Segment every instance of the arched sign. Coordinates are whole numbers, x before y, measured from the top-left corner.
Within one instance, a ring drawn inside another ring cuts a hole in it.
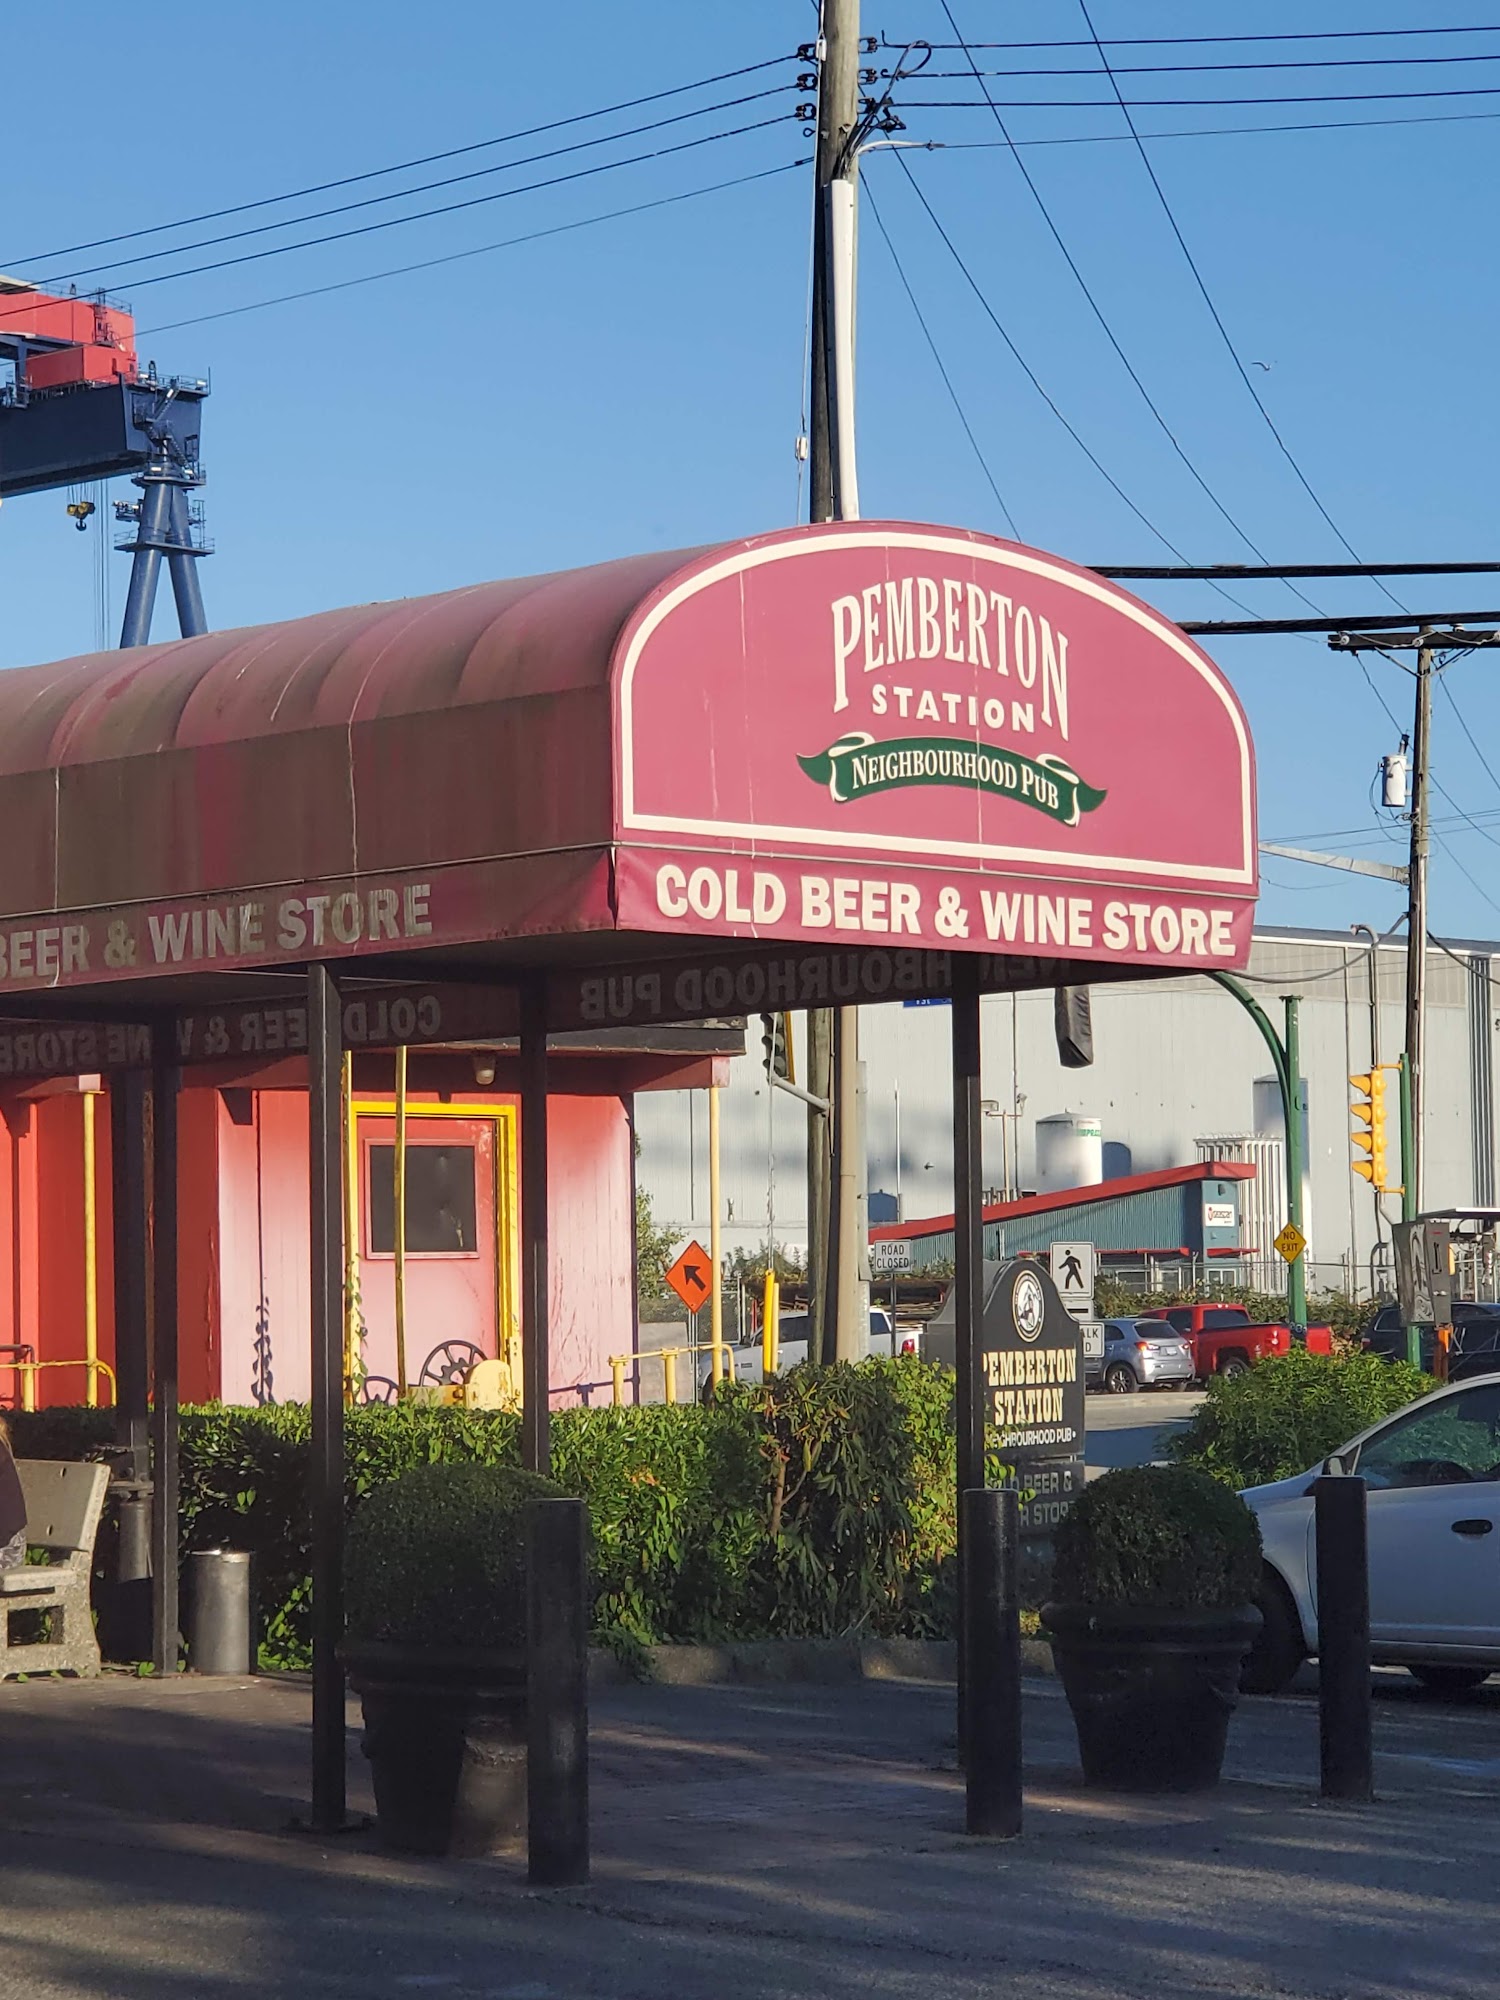
[[[863,522],[792,531],[712,553],[667,580],[640,605],[621,634],[614,655],[618,924],[627,929],[1221,967],[1244,961],[1256,889],[1253,750],[1241,707],[1214,662],[1157,612],[1093,573],[1032,550],[954,529]]]

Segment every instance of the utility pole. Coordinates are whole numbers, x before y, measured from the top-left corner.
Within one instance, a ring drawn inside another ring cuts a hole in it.
[[[1417,677],[1413,741],[1412,804],[1409,853],[1405,1039],[1411,1126],[1411,1154],[1406,1169],[1411,1182],[1409,1197],[1416,1213],[1421,1211],[1423,1150],[1423,1083],[1427,941],[1427,879],[1429,856],[1430,747],[1433,657],[1429,631],[1423,630],[1417,637]]]
[[[1437,629],[1429,620],[1417,630],[1368,631],[1370,621],[1360,620],[1348,629],[1329,634],[1329,647],[1345,652],[1415,650],[1417,659],[1412,769],[1413,794],[1410,826],[1403,1113],[1409,1113],[1410,1139],[1404,1162],[1404,1214],[1421,1214],[1423,1142],[1423,1084],[1427,928],[1427,880],[1430,850],[1430,789],[1432,685],[1439,655],[1500,647],[1500,631]]]
[[[860,113],[859,0],[822,0],[817,51],[819,83],[814,197],[810,412],[810,519],[813,523],[859,516],[853,456],[853,355],[854,209],[857,174],[856,130]],[[853,1114],[858,1057],[858,1009],[837,1010],[819,1008],[807,1013],[808,1092],[828,1103],[829,1112],[808,1109],[808,1252],[810,1357],[825,1362],[862,1355],[865,1343],[858,1313],[858,1202],[835,1199],[835,1183],[851,1179],[847,1154],[858,1142],[858,1119]]]

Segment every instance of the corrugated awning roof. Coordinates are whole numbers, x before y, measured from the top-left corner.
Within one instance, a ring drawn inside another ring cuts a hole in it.
[[[1089,1205],[1206,1180],[1246,1180],[1256,1177],[1256,1166],[1243,1162],[1221,1160],[1196,1163],[1103,1181],[1095,1184],[1022,1197],[1009,1202],[984,1206],[983,1217],[985,1224]],[[871,1240],[910,1240],[932,1235],[951,1234],[955,1228],[955,1216],[949,1215],[876,1226],[869,1231]]]

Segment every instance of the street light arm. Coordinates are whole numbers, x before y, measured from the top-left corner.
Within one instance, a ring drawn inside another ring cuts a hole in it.
[[[1254,1020],[1271,1054],[1276,1071],[1287,1127],[1290,1131],[1292,1093],[1290,1085],[1285,1049],[1269,1018],[1249,990],[1230,974],[1221,970],[1213,970],[1207,975],[1232,994]]]

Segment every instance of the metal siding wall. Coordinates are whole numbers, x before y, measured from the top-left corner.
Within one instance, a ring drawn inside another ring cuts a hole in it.
[[[1055,1052],[1051,992],[985,998],[982,1096],[1008,1108],[1012,1090],[1012,1018],[1015,1023],[1015,1080],[1027,1098],[1021,1125],[1021,1186],[1035,1185],[1032,1129],[1037,1118],[1066,1110],[1092,1112],[1102,1119],[1105,1141],[1128,1144],[1134,1172],[1192,1163],[1204,1135],[1254,1133],[1253,1081],[1269,1071],[1268,1053],[1252,1021],[1228,995],[1200,976],[1094,988],[1096,1064],[1086,1071],[1062,1071]],[[1309,1087],[1309,1210],[1313,1282],[1343,1282],[1351,1266],[1366,1273],[1374,1236],[1373,1205],[1350,1171],[1347,1075],[1368,1065],[1368,1011],[1364,947],[1323,937],[1261,936],[1250,967],[1251,987],[1280,1026],[1282,993],[1300,993],[1304,1071]],[[869,1183],[872,1190],[897,1193],[896,1092],[899,1085],[903,1214],[908,1221],[952,1212],[948,1008],[889,1005],[861,1010],[861,1043],[868,1074]],[[1470,1105],[1471,1024],[1466,970],[1435,951],[1430,959],[1428,1206],[1476,1200]],[[757,1021],[751,1020],[752,1054],[734,1061],[723,1107],[726,1252],[759,1250],[766,1238],[767,1109]],[[707,1228],[702,1108],[687,1105],[684,1094],[650,1093],[637,1098],[641,1184],[651,1193],[657,1217],[687,1234]],[[805,1115],[796,1101],[778,1096],[775,1107],[775,1210],[778,1241],[805,1247]],[[1397,944],[1379,951],[1382,1054],[1390,1060],[1401,1046],[1404,950]],[[996,1187],[1002,1179],[1001,1120],[985,1119],[984,1183]]]

